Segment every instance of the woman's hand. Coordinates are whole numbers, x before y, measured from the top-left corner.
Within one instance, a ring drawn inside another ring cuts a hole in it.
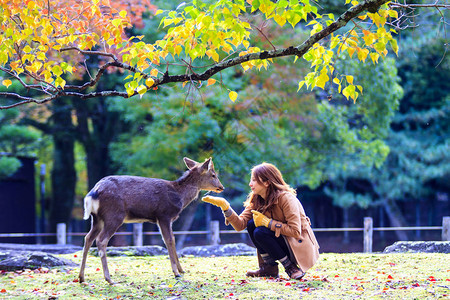
[[[264,226],[269,228],[269,226],[271,219],[267,217],[263,214],[255,210],[251,210],[253,217],[254,223],[256,227]]]
[[[225,199],[221,197],[207,196],[206,196],[201,199],[204,202],[206,202],[214,205],[219,207],[224,211],[228,210],[230,207],[230,206],[229,202]]]

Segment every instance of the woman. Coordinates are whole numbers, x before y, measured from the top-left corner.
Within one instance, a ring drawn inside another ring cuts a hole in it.
[[[227,224],[231,224],[235,230],[240,231],[246,228],[252,241],[257,249],[258,255],[259,269],[255,271],[248,271],[246,275],[254,277],[278,277],[278,261],[283,265],[286,272],[291,279],[301,279],[307,270],[313,266],[319,257],[319,246],[310,225],[310,221],[296,196],[296,192],[285,182],[280,171],[273,164],[263,163],[252,168],[250,184],[251,191],[244,205],[246,209],[238,216],[225,198],[208,196],[203,197],[202,201],[207,202],[222,208]]]

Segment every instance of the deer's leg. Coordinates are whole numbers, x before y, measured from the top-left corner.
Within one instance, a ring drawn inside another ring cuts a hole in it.
[[[100,256],[104,275],[105,280],[110,284],[114,284],[110,277],[109,271],[107,263],[106,250],[108,243],[110,239],[122,224],[122,219],[118,218],[114,218],[114,219],[106,221],[101,231],[96,240],[99,256]]]
[[[103,225],[103,223],[98,221],[98,219],[96,215],[92,215],[91,220],[91,228],[87,235],[85,236],[85,240],[83,252],[82,261],[79,273],[79,281],[80,283],[84,282],[85,278],[84,279],[84,274],[86,263],[88,252],[94,241],[102,229]]]
[[[172,229],[172,222],[168,220],[158,220],[158,225],[160,229],[164,242],[167,248],[171,264],[172,269],[175,276],[176,277],[181,277],[180,273],[184,273],[184,272],[178,259],[178,257],[176,251],[175,240],[174,235]]]

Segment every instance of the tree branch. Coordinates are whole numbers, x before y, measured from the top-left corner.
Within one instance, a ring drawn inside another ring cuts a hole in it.
[[[299,46],[248,54],[238,57],[228,59],[220,62],[207,69],[202,73],[195,73],[179,75],[170,75],[166,72],[164,77],[156,78],[153,87],[151,88],[166,84],[196,80],[203,81],[207,80],[214,75],[228,68],[253,60],[260,60],[290,56],[296,56],[301,57],[315,44],[339,29],[343,27],[350,21],[365,11],[376,12],[380,6],[390,1],[388,0],[367,0],[357,5],[352,7],[342,14],[336,21],[310,37]],[[117,96],[127,98],[137,95],[136,90],[133,95],[129,95],[125,92],[113,91],[103,91],[84,94],[78,92],[84,90],[89,87],[96,85],[108,67],[112,66],[140,74],[146,79],[152,77],[131,66],[119,61],[117,57],[110,53],[98,51],[85,51],[75,47],[61,49],[60,51],[65,51],[74,50],[86,55],[93,55],[109,57],[112,59],[99,68],[97,75],[94,78],[82,85],[66,85],[64,90],[59,89],[51,96],[41,99],[36,99],[19,95],[15,93],[1,92],[0,96],[12,98],[21,100],[19,102],[9,105],[0,106],[0,109],[6,109],[32,102],[40,104],[65,96],[73,96],[82,99],[111,96]]]

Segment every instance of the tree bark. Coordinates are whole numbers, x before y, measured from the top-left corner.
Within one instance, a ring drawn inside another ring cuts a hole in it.
[[[87,170],[88,176],[88,191],[102,178],[113,173],[109,151],[109,146],[115,136],[121,132],[121,122],[118,113],[109,111],[106,99],[102,98],[97,101],[82,101],[76,100],[72,102],[76,110],[78,123],[77,128],[77,134],[79,141],[83,144],[86,155]],[[89,121],[92,125],[90,129],[89,125]]]
[[[181,224],[180,228],[177,230],[183,231],[187,231],[190,229],[195,218],[195,214],[199,203],[199,200],[195,200],[197,201],[194,201],[187,207],[185,209],[182,213],[177,221],[175,221],[177,225]],[[185,240],[187,235],[183,234],[176,237],[176,248],[179,249],[183,248]]]
[[[391,226],[396,227],[406,227],[407,223],[400,209],[394,200],[388,199],[383,203],[385,203],[384,208],[386,212],[390,222]],[[408,235],[406,231],[397,231],[399,230],[395,231],[396,234],[398,239],[404,241],[408,241],[409,239]]]
[[[56,232],[56,223],[69,223],[70,221],[75,195],[76,173],[74,165],[75,164],[74,151],[75,135],[73,129],[70,100],[60,99],[52,104],[53,115],[52,116],[52,132],[54,145],[53,160],[53,166],[51,174],[52,182],[52,197],[50,201],[49,224],[50,225],[49,232]]]

